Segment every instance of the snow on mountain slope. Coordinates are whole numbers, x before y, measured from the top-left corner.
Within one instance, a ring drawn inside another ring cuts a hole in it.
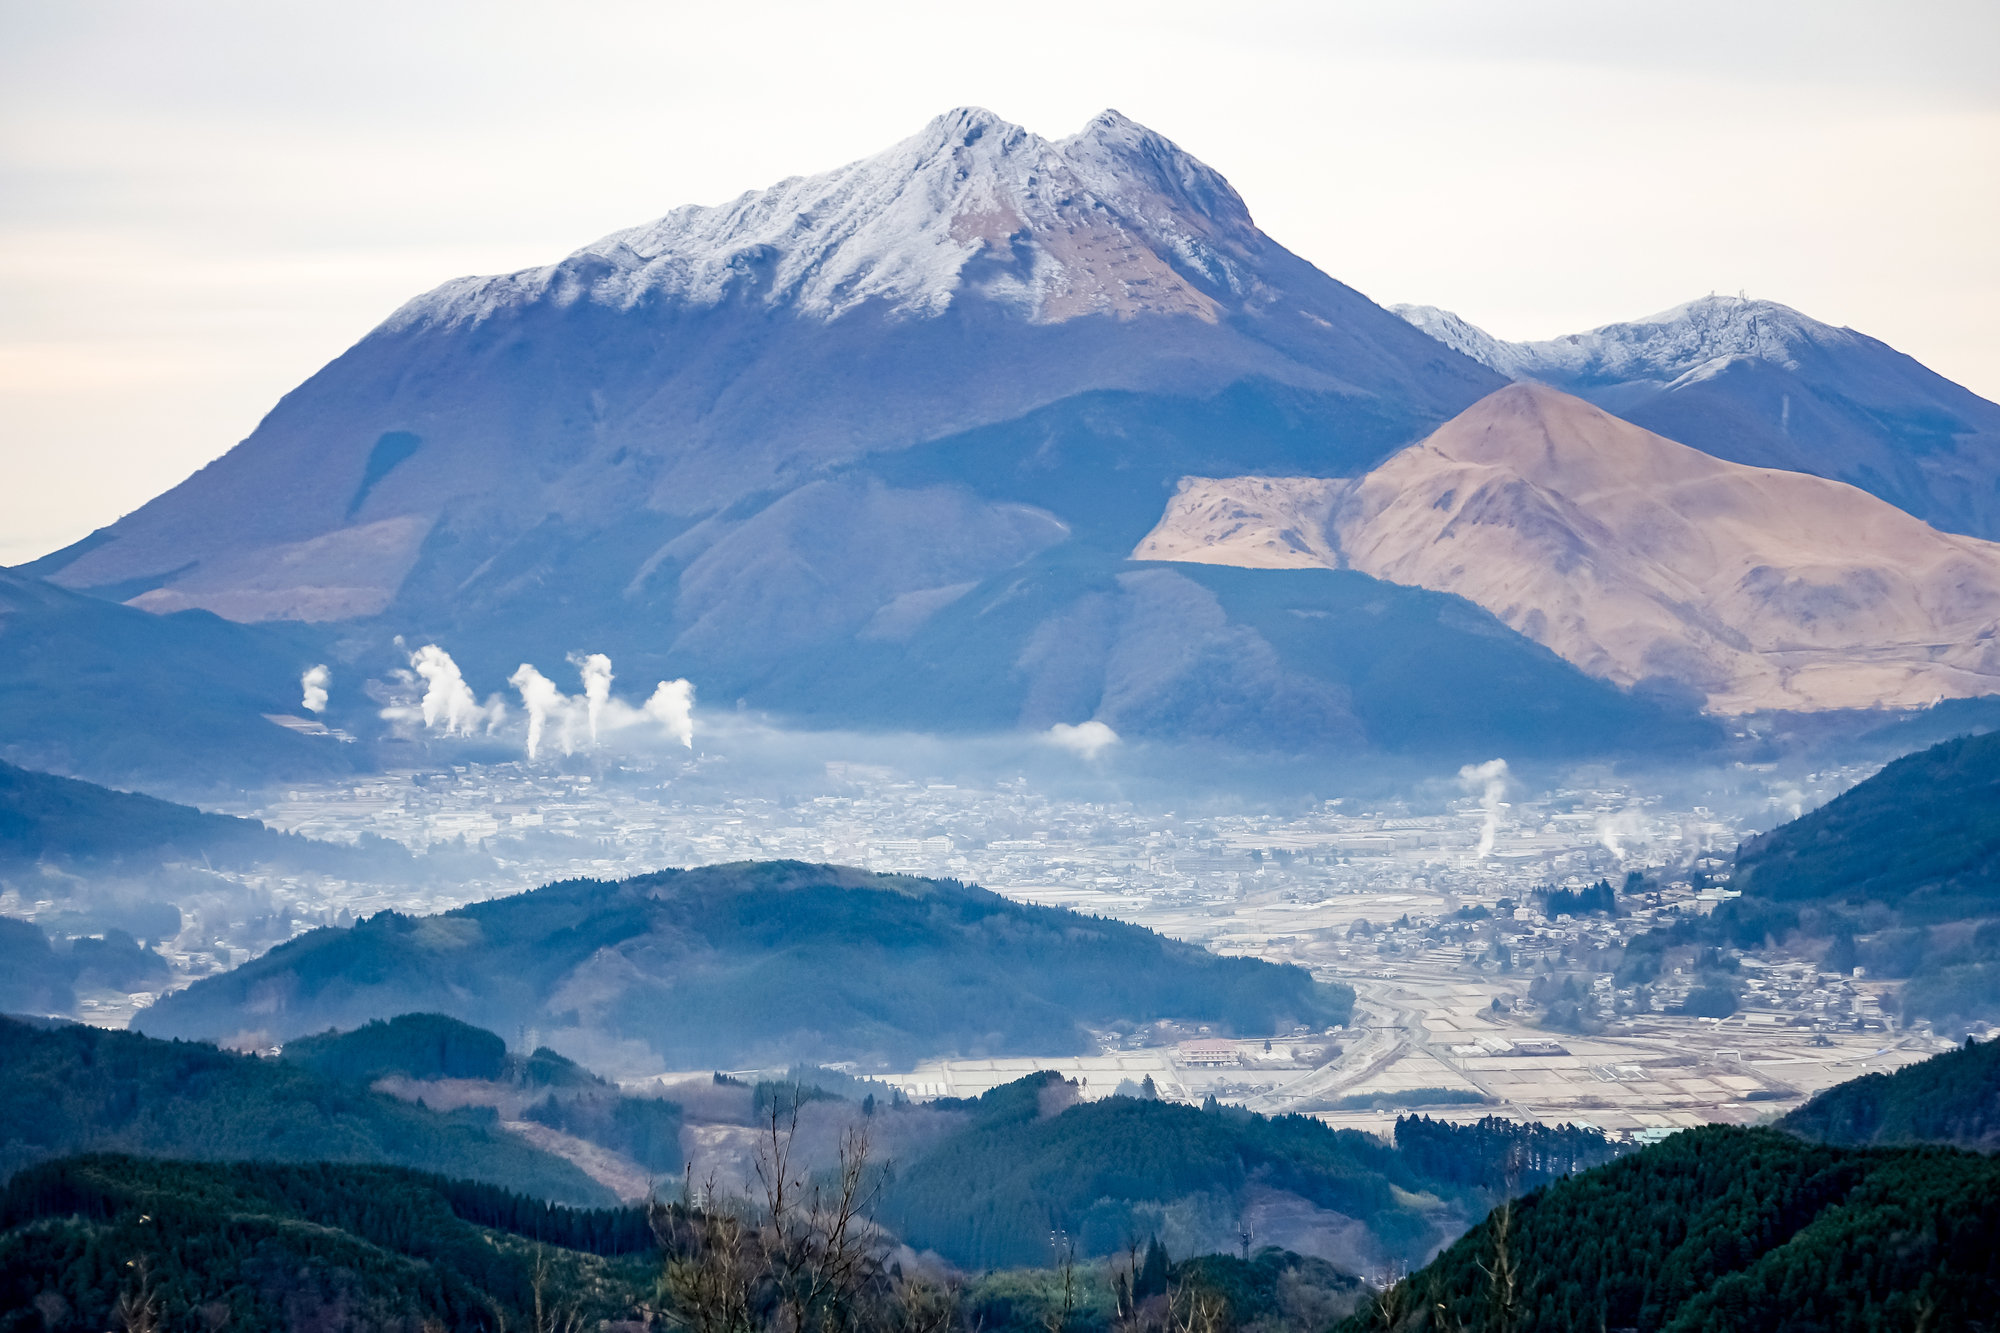
[[[1822,323],[1777,302],[1711,295],[1643,319],[1545,341],[1505,342],[1447,311],[1428,306],[1396,305],[1395,312],[1442,343],[1515,380],[1532,380],[1571,392],[1635,423],[1721,458],[1847,481],[1945,530],[2000,538],[2000,408],[1867,335]]]
[[[587,271],[590,299],[624,305],[664,296],[698,308],[720,305],[749,265],[766,272],[758,302],[829,320],[876,300],[901,315],[937,316],[967,287],[1043,323],[1092,313],[1189,315],[1214,322],[1220,307],[1176,271],[1170,259],[1241,296],[1257,279],[1216,244],[1255,236],[1247,209],[1223,178],[1158,135],[1109,110],[1068,140],[1048,141],[979,108],[960,108],[881,154],[820,175],[793,178],[718,207],[682,207],[653,223],[614,233],[570,257],[599,261]],[[406,304],[384,327],[477,320],[524,298],[579,299],[573,261],[498,279],[464,278]],[[990,270],[967,270],[982,257]]]
[[[737,656],[769,650],[730,598],[826,596],[815,569],[868,563],[886,575],[834,591],[817,623],[853,632],[902,594],[981,578],[1022,558],[1022,533],[1060,534],[1093,515],[1061,509],[1089,486],[1029,500],[996,492],[1062,457],[1066,480],[1102,475],[1147,492],[1129,548],[1177,477],[1160,423],[1209,468],[1353,471],[1415,439],[1501,382],[1265,238],[1225,179],[1160,136],[1109,111],[1066,140],[1046,140],[983,110],[962,108],[875,157],[613,234],[543,269],[454,281],[407,303],[356,346],[283,399],[246,442],[131,516],[31,568],[69,588],[101,590],[160,611],[199,606],[236,619],[395,620],[398,627],[534,627],[567,634],[591,615],[626,626],[655,653],[702,620],[707,645],[735,633]],[[767,548],[793,551],[784,589],[735,590],[693,569],[718,533],[748,524]],[[917,485],[869,489],[912,448],[1026,420],[1041,411],[1063,420],[957,447]],[[867,496],[873,531],[827,521],[822,506],[780,504],[799,487],[830,482]],[[1040,450],[1032,467],[988,456],[1001,447]],[[1004,508],[967,514],[965,488]],[[1023,501],[1046,512],[1024,528],[1014,512]],[[945,558],[917,547],[952,532]]]
[[[1717,712],[1903,706],[2000,691],[2000,545],[1938,531],[1841,482],[1728,463],[1631,425],[1571,396],[1531,383],[1497,392],[1332,497],[1324,479],[1202,481],[1207,505],[1173,509],[1133,557],[1256,566],[1269,558],[1255,535],[1260,512],[1287,516],[1305,506],[1330,509],[1327,539],[1343,565],[1392,582],[1460,594],[1593,675],[1624,685],[1663,680],[1694,688]]]

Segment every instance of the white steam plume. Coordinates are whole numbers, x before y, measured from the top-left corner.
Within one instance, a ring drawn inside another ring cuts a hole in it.
[[[529,759],[537,757],[547,721],[553,716],[560,726],[560,742],[566,755],[572,751],[569,723],[571,701],[531,664],[523,663],[508,680],[519,692],[529,717],[527,748]]]
[[[598,653],[586,656],[572,655],[568,660],[578,667],[583,681],[588,724],[592,745],[596,744],[599,738],[599,724],[610,696],[610,687],[613,677],[610,658],[604,654]]]
[[[1099,721],[1093,720],[1074,725],[1057,723],[1043,735],[1050,743],[1077,754],[1087,760],[1093,759],[1106,748],[1120,743],[1120,739],[1113,729]]]
[[[613,665],[607,654],[573,655],[569,660],[578,667],[584,689],[582,697],[567,697],[532,664],[523,663],[508,682],[518,690],[529,716],[528,756],[535,759],[551,726],[556,728],[553,738],[565,754],[573,753],[587,728],[591,748],[635,727],[657,725],[685,747],[692,748],[694,687],[686,680],[662,681],[644,707],[636,708],[612,695]]]
[[[504,716],[504,705],[496,698],[482,707],[451,656],[433,643],[410,655],[411,666],[428,684],[420,705],[424,725],[432,730],[441,726],[446,735],[471,735],[476,725],[485,721],[490,732]]]
[[[1505,760],[1497,758],[1482,764],[1462,766],[1458,775],[1459,785],[1469,793],[1478,793],[1480,807],[1485,813],[1476,855],[1478,859],[1484,859],[1492,853],[1498,829],[1499,813],[1508,782],[1509,770]]]
[[[1614,813],[1599,814],[1595,821],[1595,830],[1598,842],[1614,856],[1622,860],[1627,856],[1624,842],[1638,838],[1645,830],[1638,815],[1630,810]]]
[[[301,677],[301,685],[303,692],[302,707],[315,714],[323,713],[329,700],[328,688],[331,678],[330,669],[324,664],[319,664],[308,669]]]
[[[692,712],[694,691],[690,682],[685,679],[659,682],[654,693],[644,706],[643,711],[665,727],[669,735],[677,739],[687,748],[692,748],[693,725]]]

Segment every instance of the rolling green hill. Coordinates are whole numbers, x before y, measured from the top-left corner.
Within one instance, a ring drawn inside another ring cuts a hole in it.
[[[1651,1333],[1802,1333],[1824,1331],[1982,1328],[2000,1298],[2000,1159],[1935,1147],[1854,1149],[1812,1144],[1776,1131],[1712,1126],[1682,1133],[1615,1163],[1555,1182],[1492,1214],[1428,1265],[1341,1324],[1336,1331],[1508,1329],[1523,1333],[1597,1333],[1605,1329],[1644,1329]]]
[[[760,862],[665,871],[616,883],[579,879],[421,919],[383,912],[348,929],[314,930],[227,974],[205,979],[140,1014],[133,1027],[158,1036],[200,1037],[259,1030],[275,1041],[413,1011],[440,1012],[497,1032],[532,1026],[560,1049],[565,1031],[645,1044],[664,1068],[780,1067],[796,1060],[902,1062],[953,1051],[968,1055],[1057,1054],[1093,1049],[1083,1024],[1180,1016],[1248,1034],[1346,1022],[1353,992],[1316,982],[1301,968],[1217,955],[1127,924],[1023,904],[960,883],[790,862]]]
[[[10,1173],[39,1160],[76,1152],[107,1151],[202,1159],[395,1164],[476,1180],[563,1202],[597,1206],[614,1202],[610,1193],[569,1163],[501,1132],[491,1112],[476,1108],[444,1115],[333,1079],[288,1061],[233,1054],[197,1043],[168,1042],[80,1025],[37,1025],[0,1017],[0,1168]]]

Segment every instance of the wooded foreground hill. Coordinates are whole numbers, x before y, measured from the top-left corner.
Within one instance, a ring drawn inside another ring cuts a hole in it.
[[[1712,1126],[1680,1133],[1640,1154],[1545,1187],[1492,1214],[1431,1263],[1339,1326],[1339,1333],[1386,1327],[1403,1330],[1513,1329],[1521,1333],[1582,1333],[1610,1328],[1660,1333],[1709,1333],[1980,1328],[2000,1297],[2000,1160],[1947,1148],[1850,1149],[1811,1144],[1778,1131]]]
[[[1908,979],[1895,997],[1905,1027],[1927,1023],[1961,1036],[1975,1021],[2000,1019],[2000,732],[1954,738],[1902,757],[1817,810],[1741,843],[1731,886],[1743,895],[1706,915],[1637,938],[1627,956],[1687,945],[1759,950],[1774,942],[1819,953],[1823,969],[1845,974],[1860,966],[1871,979]],[[1706,984],[1730,986],[1730,978],[1704,968]]]
[[[1871,1073],[1825,1090],[1781,1119],[1778,1126],[1815,1141],[1844,1145],[1943,1144],[1988,1153],[2000,1148],[2000,1041],[1968,1042],[1964,1047],[1889,1073]]]
[[[1622,1328],[1658,1333],[1982,1328],[2000,1293],[2000,1158],[1942,1145],[1991,1146],[2000,1117],[2000,1042],[1968,1045],[1889,1075],[1870,1075],[1830,1088],[1768,1130],[1712,1126],[1680,1133],[1639,1153],[1541,1187],[1493,1212],[1431,1263],[1342,1323],[1337,1333],[1386,1328],[1413,1331],[1484,1329],[1545,1333]]]
[[[78,1024],[38,1025],[0,1017],[0,1177],[49,1157],[84,1151],[112,1151],[172,1157],[396,1164],[499,1184],[543,1198],[592,1206],[616,1202],[611,1193],[564,1159],[541,1151],[500,1129],[490,1112],[438,1113],[320,1073],[296,1062],[236,1054],[198,1043],[164,1042]]]
[[[395,1167],[321,1163],[197,1163],[101,1154],[51,1161],[17,1174],[0,1197],[0,1333],[129,1327],[222,1329],[253,1333],[309,1327],[495,1329],[535,1327],[538,1297],[555,1298],[588,1322],[629,1316],[656,1269],[654,1236],[641,1209],[558,1209],[506,1190]]]

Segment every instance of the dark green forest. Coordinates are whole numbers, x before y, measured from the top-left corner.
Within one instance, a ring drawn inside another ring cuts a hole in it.
[[[1352,990],[1315,981],[1304,969],[1215,954],[1124,923],[1019,903],[962,883],[791,862],[762,862],[665,871],[617,883],[571,881],[425,918],[382,912],[348,929],[313,930],[242,966],[167,997],[134,1022],[153,1035],[197,1037],[261,1029],[277,1041],[411,1011],[435,1011],[500,1032],[583,1021],[613,1035],[647,1042],[670,1068],[782,1066],[801,1058],[905,1063],[940,1054],[1064,1053],[1093,1049],[1085,1024],[1180,1017],[1250,1034],[1345,1023],[1351,1012]],[[590,1012],[552,1013],[549,1000],[580,966],[614,957],[628,961],[617,983],[598,986]]]
[[[202,1044],[158,1041],[134,1034],[71,1024],[36,1025],[0,1017],[0,1166],[8,1174],[39,1160],[88,1150],[206,1159],[395,1164],[486,1182],[553,1200],[596,1207],[614,1202],[609,1192],[569,1163],[502,1131],[488,1107],[439,1114],[281,1060],[233,1054]]]
[[[1881,902],[1899,909],[1907,922],[1940,921],[2000,911],[2000,732],[1948,741],[1899,759],[1819,809],[1763,835],[1745,840],[1738,850],[1735,888],[1773,902]]]
[[[591,1329],[615,1320],[637,1329],[661,1318],[700,1328],[702,1312],[667,1275],[698,1260],[715,1218],[676,1205],[584,1211],[552,1206],[487,1186],[390,1167],[171,1162],[100,1153],[48,1162],[17,1175],[0,1195],[0,1333],[89,1333],[122,1326],[198,1331],[318,1328]],[[860,1254],[858,1292],[840,1327],[954,1333],[1104,1333],[1113,1327],[1163,1329],[1199,1301],[1213,1331],[1250,1326],[1271,1333],[1318,1333],[1361,1297],[1361,1282],[1325,1262],[1266,1246],[1250,1258],[1211,1254],[1174,1263],[1155,1241],[1127,1273],[1105,1264],[912,1280],[874,1251]],[[776,1326],[783,1280],[770,1266],[777,1238],[768,1226],[743,1232],[747,1307],[735,1327],[742,1333]]]
[[[350,1032],[330,1031],[289,1040],[282,1049],[283,1058],[331,1078],[363,1083],[391,1074],[419,1080],[456,1078],[498,1081],[508,1074],[509,1062],[504,1039],[491,1032],[439,1014],[403,1014],[391,1019],[374,1021]]]
[[[546,1300],[593,1328],[599,1319],[628,1317],[650,1291],[657,1260],[653,1230],[643,1209],[569,1210],[494,1188],[398,1168],[327,1164],[201,1163],[94,1154],[48,1162],[16,1174],[0,1197],[0,1333],[133,1327],[138,1307],[150,1307],[156,1328],[247,1331],[294,1329],[333,1317],[344,1327],[534,1328],[538,1278]]]
[[[1338,1333],[1378,1329],[1579,1333],[1632,1328],[1644,1333],[1819,1332],[1823,1330],[1957,1330],[1987,1327],[2000,1296],[2000,1159],[1939,1147],[1853,1149],[1814,1144],[1776,1130],[1712,1126],[1682,1133],[1609,1165],[1552,1183],[1494,1212],[1425,1267],[1340,1324]]]
[[[2000,1149],[2000,1039],[1961,1047],[1890,1073],[1871,1073],[1825,1090],[1778,1121],[1779,1127],[1818,1142],[1847,1145],[1932,1143],[1988,1152]]]

